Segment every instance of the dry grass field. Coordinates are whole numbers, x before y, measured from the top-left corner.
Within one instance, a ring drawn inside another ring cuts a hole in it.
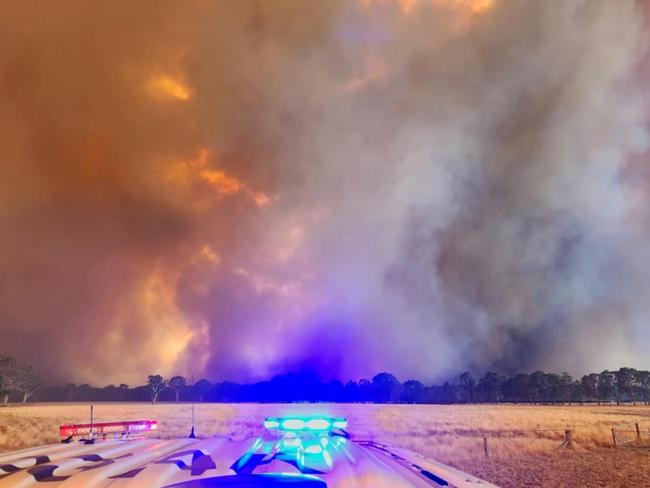
[[[316,413],[347,416],[350,431],[357,438],[374,440],[411,449],[424,455],[467,471],[504,487],[650,487],[650,449],[642,446],[613,449],[611,427],[629,429],[638,421],[646,438],[650,437],[650,406],[577,406],[455,405],[451,406],[407,405],[333,405],[319,404],[255,405],[201,404],[196,406],[196,425],[199,436],[225,435],[235,438],[243,438],[261,433],[263,418],[268,415],[276,415]],[[89,408],[87,404],[43,404],[26,406],[12,406],[0,409],[0,452],[46,443],[58,442],[58,424],[88,421]],[[156,418],[160,425],[158,436],[168,437],[188,435],[192,410],[190,404],[95,404],[95,417],[97,422],[121,419]],[[566,428],[574,430],[575,449],[559,449]],[[483,436],[488,437],[489,459],[484,455]]]

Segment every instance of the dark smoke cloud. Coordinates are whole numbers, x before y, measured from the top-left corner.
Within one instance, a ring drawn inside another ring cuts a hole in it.
[[[412,3],[388,1],[88,2],[6,2],[1,5],[0,64],[0,352],[34,363],[48,379],[59,381],[136,382],[155,371],[242,381],[298,369],[346,379],[385,370],[429,380],[466,368],[569,370],[575,373],[624,365],[647,368],[650,256],[648,252],[648,98],[642,91],[648,79],[646,8],[635,0],[507,1],[420,0]]]

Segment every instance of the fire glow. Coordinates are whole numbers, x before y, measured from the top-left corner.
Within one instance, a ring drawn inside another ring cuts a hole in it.
[[[217,196],[222,197],[230,197],[238,195],[244,195],[254,202],[257,207],[266,207],[271,203],[271,199],[263,192],[254,190],[241,180],[229,174],[225,170],[213,168],[211,164],[213,157],[211,151],[204,148],[199,151],[198,155],[195,159],[174,164],[169,174],[170,180],[181,184],[187,185],[197,181],[203,182],[215,191]]]
[[[159,98],[168,99],[173,99],[181,101],[188,101],[191,97],[191,92],[187,86],[179,79],[166,75],[158,75],[160,76],[155,76],[150,79],[147,86],[151,94]]]
[[[428,2],[433,5],[457,9],[464,12],[472,14],[478,14],[486,11],[494,6],[495,0],[360,0],[366,8],[378,3],[394,2],[398,5],[402,14],[408,16],[420,2]]]

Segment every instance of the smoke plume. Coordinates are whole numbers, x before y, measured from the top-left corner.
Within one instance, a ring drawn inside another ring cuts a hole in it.
[[[0,5],[0,150],[0,354],[19,356],[52,381],[137,382],[154,372],[247,381],[288,371],[309,370],[327,378],[351,379],[385,370],[430,381],[464,369],[513,371],[539,368],[576,373],[626,365],[649,368],[650,191],[648,115],[647,6],[636,0],[413,0],[180,2],[161,0],[94,2],[5,2]]]

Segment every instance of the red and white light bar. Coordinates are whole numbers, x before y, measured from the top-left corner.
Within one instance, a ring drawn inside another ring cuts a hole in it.
[[[84,436],[88,435],[99,436],[115,435],[119,434],[126,435],[142,433],[157,430],[157,420],[139,420],[135,421],[111,422],[88,424],[82,424],[60,425],[60,436],[66,438],[72,436]]]

